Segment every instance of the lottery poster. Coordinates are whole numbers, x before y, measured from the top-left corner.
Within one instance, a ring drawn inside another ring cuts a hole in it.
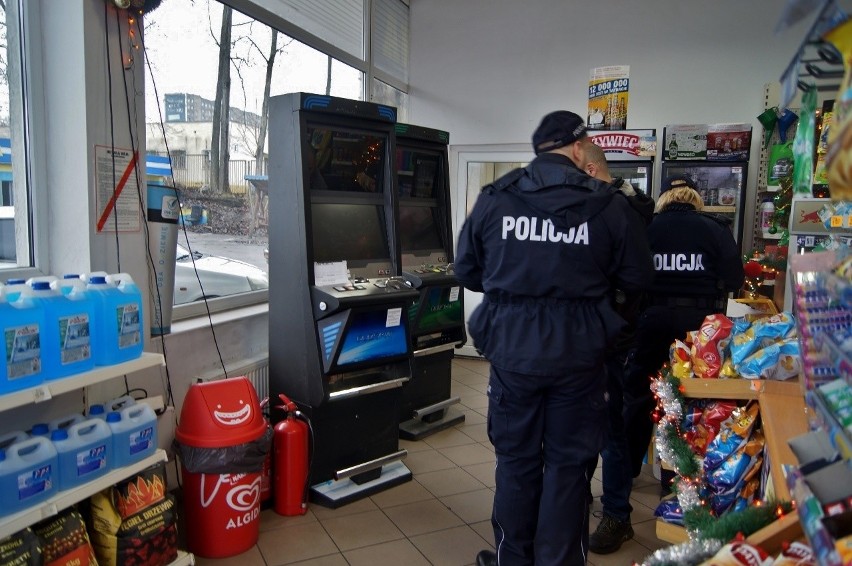
[[[625,129],[627,122],[628,99],[629,91],[629,66],[625,65],[599,67],[591,69],[590,74],[588,104],[588,117],[587,124],[589,129],[608,130],[616,130]]]

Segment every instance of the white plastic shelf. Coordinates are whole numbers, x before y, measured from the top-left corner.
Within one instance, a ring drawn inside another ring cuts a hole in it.
[[[143,353],[141,357],[130,361],[109,366],[97,367],[90,371],[51,381],[45,382],[35,387],[0,395],[0,412],[18,407],[49,400],[58,395],[76,390],[121,376],[146,369],[165,365],[164,357],[160,354],[150,353]]]
[[[5,517],[0,518],[0,540],[26,527],[55,515],[60,511],[69,507],[153,465],[167,460],[167,455],[164,450],[158,449],[152,455],[129,466],[114,470],[97,479],[72,489],[61,491],[42,503]]]

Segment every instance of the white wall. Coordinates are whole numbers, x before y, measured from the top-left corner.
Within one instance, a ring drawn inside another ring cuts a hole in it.
[[[772,32],[784,3],[774,0],[695,2],[676,0],[646,0],[641,2],[558,0],[464,0],[417,0],[411,3],[410,108],[413,122],[450,131],[452,144],[527,142],[539,119],[550,110],[567,109],[585,115],[590,68],[608,65],[630,65],[629,128],[661,128],[667,123],[749,122],[759,126],[755,118],[763,109],[763,85],[778,79],[805,34],[802,25],[775,37]]]
[[[764,110],[764,84],[777,81],[802,41],[811,20],[776,36],[772,33],[785,2],[770,0],[701,2],[677,0],[651,0],[628,2],[621,0],[463,0],[417,0],[411,3],[410,122],[449,131],[451,144],[527,143],[544,113],[564,108],[585,116],[590,68],[609,65],[630,65],[628,128],[656,128],[660,137],[666,123],[749,122],[754,127],[747,202],[754,201],[761,127],[755,118]],[[753,206],[746,210],[745,231],[750,231]],[[654,177],[659,183],[659,165]]]

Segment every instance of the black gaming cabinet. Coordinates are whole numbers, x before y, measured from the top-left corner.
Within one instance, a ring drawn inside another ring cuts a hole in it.
[[[451,408],[461,400],[451,397],[451,365],[454,348],[465,344],[463,294],[452,268],[453,248],[448,157],[449,134],[444,131],[406,124],[396,124],[396,171],[398,195],[398,223],[403,275],[408,285],[420,292],[418,299],[409,310],[410,336],[413,353],[411,381],[403,388],[400,412],[400,436],[405,439],[416,440],[464,421],[464,414]]]
[[[292,398],[311,420],[314,440],[310,474],[311,500],[333,508],[411,479],[410,472],[401,461],[407,451],[399,450],[398,421],[403,387],[411,378],[412,345],[408,312],[420,295],[403,280],[396,222],[395,127],[396,110],[390,106],[304,93],[293,93],[270,98],[269,159],[270,214],[269,309],[270,395],[274,401],[281,392]]]

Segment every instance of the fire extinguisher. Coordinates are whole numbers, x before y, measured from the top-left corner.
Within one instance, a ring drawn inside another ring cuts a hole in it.
[[[286,412],[286,418],[275,425],[273,440],[274,459],[273,468],[274,484],[273,482],[274,509],[276,513],[286,516],[304,515],[307,511],[308,471],[309,467],[309,434],[310,424],[306,416],[298,410],[296,404],[281,393],[279,397],[283,405],[275,407]]]

